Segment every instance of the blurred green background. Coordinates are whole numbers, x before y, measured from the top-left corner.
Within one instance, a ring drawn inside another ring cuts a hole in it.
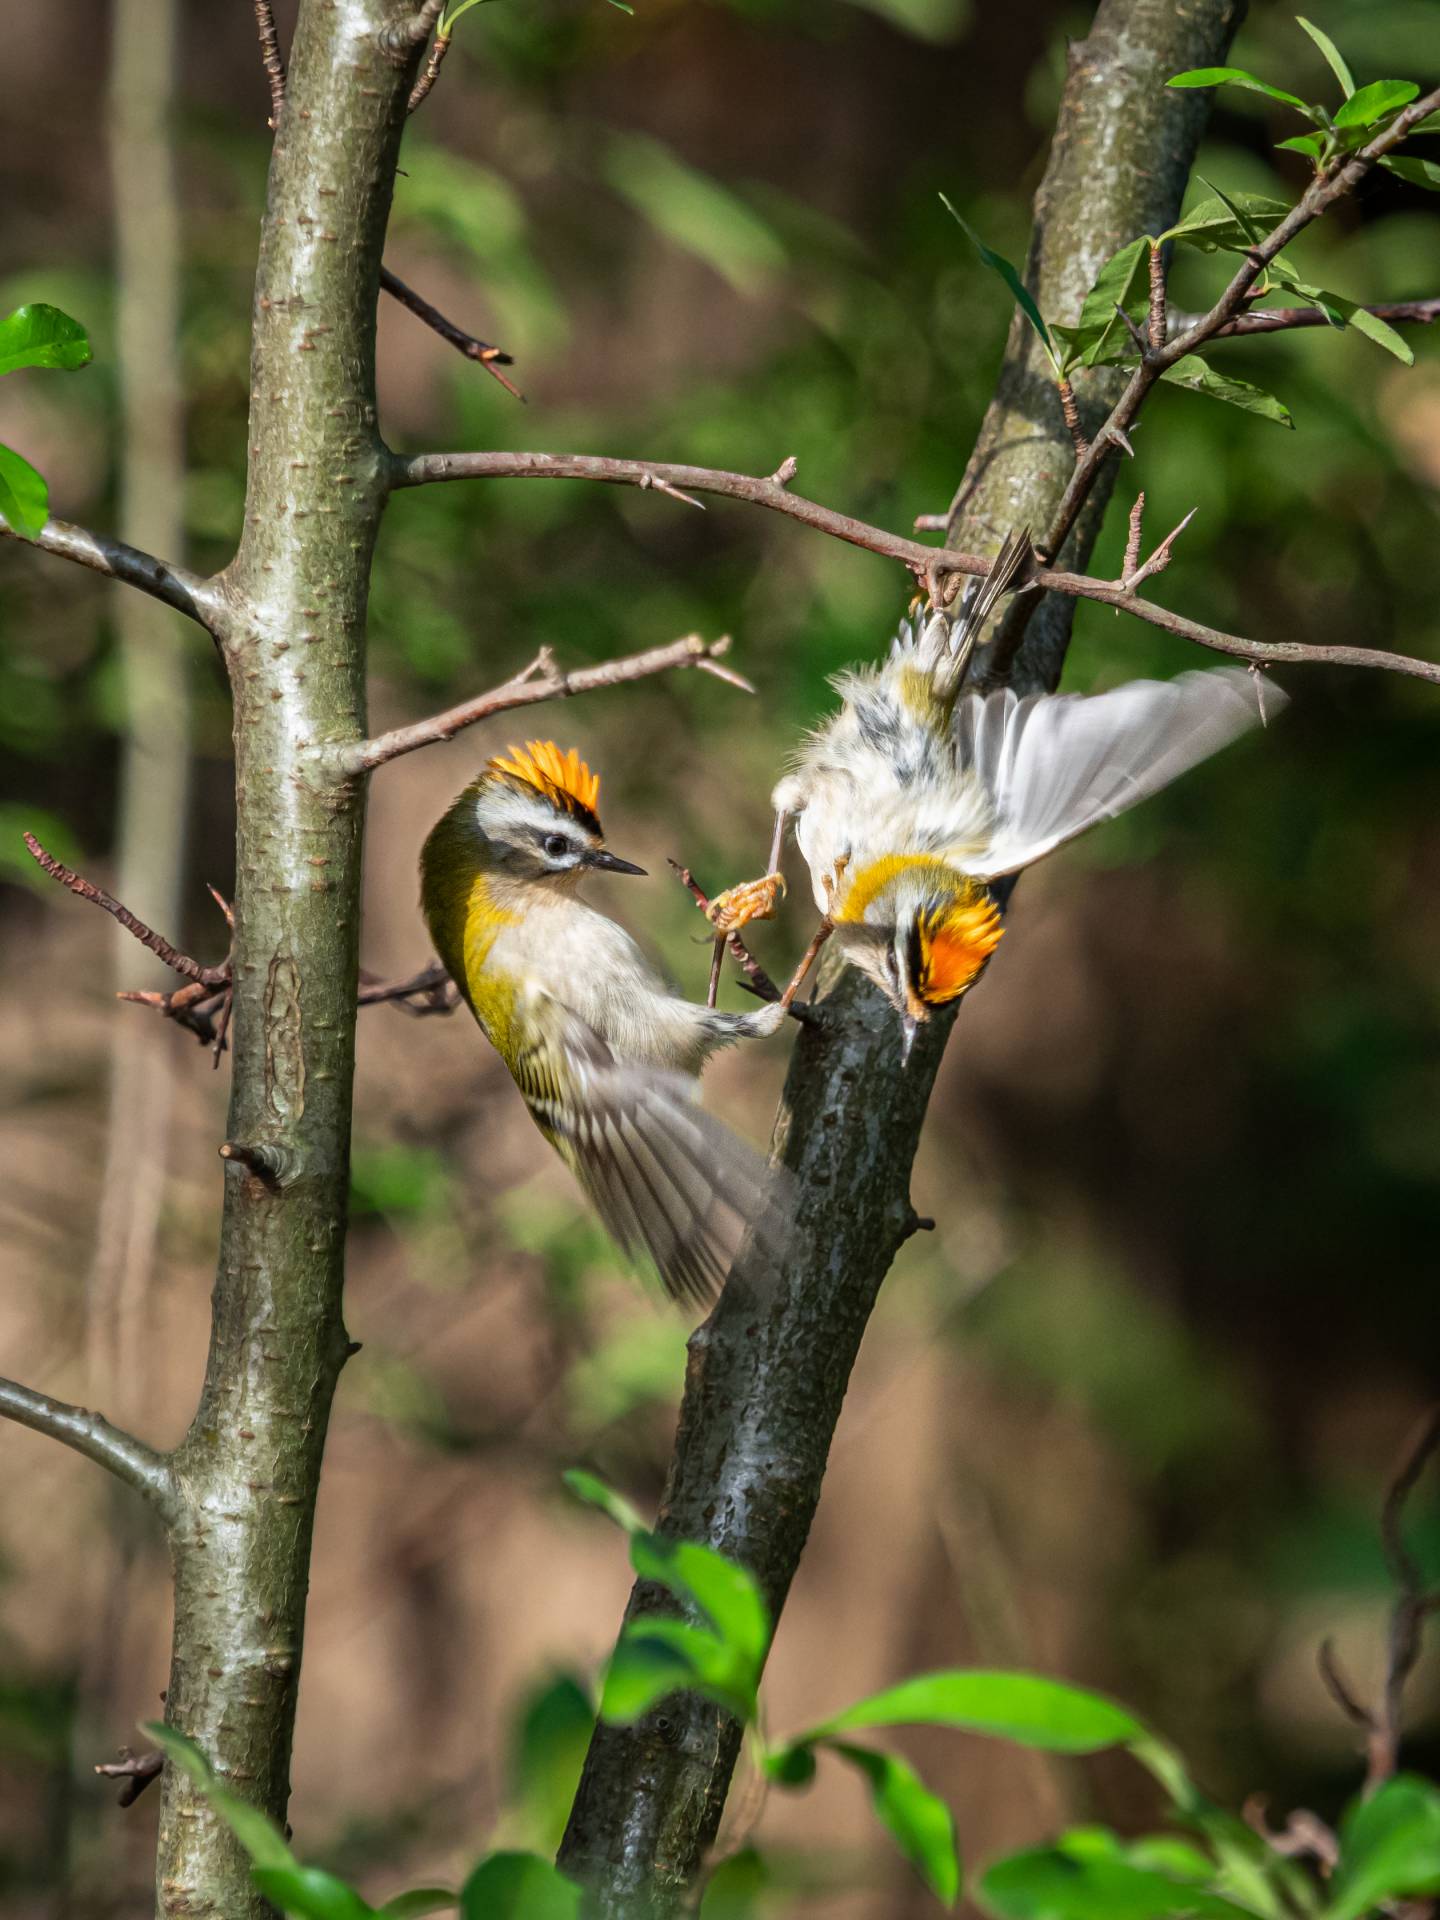
[[[1025,880],[997,961],[957,1027],[914,1177],[915,1204],[939,1223],[896,1263],[853,1386],[813,1542],[770,1662],[774,1732],[922,1666],[1020,1663],[1108,1689],[1169,1734],[1213,1793],[1333,1810],[1358,1777],[1352,1737],[1315,1677],[1326,1633],[1365,1688],[1379,1677],[1386,1587],[1375,1518],[1389,1464],[1440,1377],[1435,1301],[1440,1210],[1440,702],[1419,682],[1314,668],[1277,675],[1294,698],[1283,722]],[[438,87],[407,133],[387,261],[452,316],[515,353],[524,407],[390,303],[380,311],[381,424],[397,448],[535,447],[666,458],[764,473],[794,454],[806,494],[898,530],[947,503],[982,413],[1011,315],[936,199],[945,190],[990,243],[1019,260],[1078,5],[958,0],[641,0],[634,18],[598,0],[499,0],[466,16]],[[295,1843],[375,1892],[457,1871],[491,1836],[552,1843],[587,1714],[580,1693],[615,1633],[627,1583],[619,1539],[565,1505],[558,1470],[584,1461],[647,1506],[659,1495],[682,1372],[684,1327],[621,1276],[471,1025],[378,1010],[362,1018],[349,1326],[365,1348],[343,1378],[320,1521],[296,1762]],[[667,853],[714,887],[762,857],[771,783],[837,669],[882,648],[908,594],[895,567],[749,508],[577,485],[484,482],[398,495],[384,525],[372,600],[372,720],[389,725],[500,681],[546,643],[570,666],[699,631],[731,634],[758,698],[685,674],[532,717],[600,768],[609,840],[654,877],[603,896],[699,993],[706,957]],[[0,556],[0,1040],[3,1371],[73,1398],[96,1394],[96,1236],[116,1024],[106,924],[39,879],[18,840],[23,827],[108,879],[127,709],[114,632],[116,589],[13,545]],[[1199,507],[1156,597],[1231,631],[1440,656],[1440,340],[1415,330],[1410,371],[1359,338],[1318,331],[1225,344],[1215,361],[1281,395],[1296,431],[1164,389],[1148,410],[1093,571],[1118,570],[1128,503],[1143,484],[1154,535]],[[168,1600],[159,1543],[59,1448],[6,1428],[0,1492],[0,1893],[17,1915],[141,1912],[154,1796],[121,1813],[90,1767],[131,1736],[164,1685]],[[76,3],[63,30],[10,35],[0,304],[49,299],[88,324],[95,364],[3,383],[0,432],[48,475],[57,514],[114,526],[117,442],[111,211],[103,148],[110,10]],[[248,7],[185,13],[176,139],[183,212],[188,561],[223,564],[242,513],[248,305],[269,138]],[[224,1079],[184,1034],[157,1026],[148,1045],[169,1105],[146,1160],[157,1182],[149,1250],[107,1300],[107,1399],[159,1442],[181,1433],[197,1392],[218,1211]],[[1080,1816],[1143,1822],[1150,1790],[1121,1762],[1055,1764],[920,1732],[901,1740],[953,1805],[972,1862]],[[757,1833],[815,1916],[859,1920],[934,1910],[874,1832],[858,1786],[824,1775],[812,1795],[767,1807]],[[384,770],[373,793],[364,964],[395,975],[427,959],[413,874],[423,832],[483,757],[519,731],[499,725]],[[1435,295],[1440,272],[1434,198],[1381,177],[1293,250],[1314,279],[1356,299]],[[191,634],[183,944],[215,958],[224,930],[203,889],[232,879],[227,697],[204,638]],[[1428,0],[1317,0],[1313,12],[1363,79],[1440,74],[1440,16]],[[1198,169],[1225,188],[1297,194],[1304,164],[1272,144],[1298,128],[1253,95],[1222,94]],[[1081,689],[1211,663],[1157,631],[1082,605],[1066,684]],[[1329,76],[1285,8],[1258,0],[1235,53],[1279,84],[1319,98]],[[763,1136],[784,1068],[782,1043],[716,1068],[714,1102]],[[1440,1762],[1434,1674],[1415,1685],[1413,1760]],[[779,970],[807,933],[801,889],[762,946]],[[1189,308],[1221,284],[1214,260],[1186,260],[1172,291]],[[1440,1512],[1419,1500],[1416,1544],[1440,1572]]]

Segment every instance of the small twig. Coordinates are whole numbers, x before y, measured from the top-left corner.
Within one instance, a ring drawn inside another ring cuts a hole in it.
[[[460,329],[427,300],[382,264],[380,271],[380,286],[464,356],[482,365],[506,390],[523,403],[526,397],[515,384],[500,371],[501,366],[513,364],[513,357],[502,349]]]
[[[1245,1801],[1242,1811],[1244,1820],[1274,1853],[1285,1858],[1314,1858],[1326,1879],[1332,1874],[1339,1861],[1339,1844],[1333,1829],[1310,1810],[1298,1808],[1291,1812],[1283,1829],[1271,1829],[1267,1819],[1267,1801],[1263,1795],[1253,1794]]]
[[[1157,350],[1165,345],[1167,330],[1167,291],[1162,247],[1152,246],[1149,255],[1149,289],[1148,344]]]
[[[290,1156],[284,1148],[261,1142],[240,1142],[226,1140],[216,1149],[222,1159],[242,1166],[259,1181],[268,1186],[274,1187],[280,1184],[290,1165]]]
[[[1323,311],[1313,306],[1302,308],[1260,308],[1238,315],[1208,335],[1211,340],[1305,328],[1327,327],[1332,324]],[[1431,298],[1397,302],[1369,304],[1359,310],[1394,324],[1431,324],[1440,319],[1440,299]],[[1204,316],[1186,313],[1174,313],[1168,319],[1168,332],[1172,337],[1192,330]]]
[[[1064,421],[1072,440],[1077,459],[1083,458],[1087,452],[1089,444],[1083,429],[1073,388],[1068,378],[1062,375],[1057,381],[1057,385]]]
[[[254,0],[254,9],[259,37],[263,64],[269,83],[271,98],[271,112],[268,125],[272,131],[277,128],[286,93],[286,71],[278,40],[271,0]]]
[[[785,458],[770,477],[772,484],[781,487],[786,487],[795,476],[798,470],[798,461],[794,455]]]
[[[1369,1732],[1373,1729],[1372,1715],[1363,1705],[1339,1666],[1332,1641],[1326,1637],[1317,1649],[1317,1665],[1322,1681],[1341,1710],[1353,1723]]]
[[[442,32],[437,32],[424,70],[412,89],[407,104],[407,114],[413,114],[426,98],[437,80],[439,72],[451,45],[451,36]]]
[[[388,1003],[395,1004],[399,1010],[416,1017],[450,1013],[460,1004],[461,994],[444,965],[436,960],[407,980],[381,984],[362,971],[362,986],[357,998],[360,1007]]]
[[[718,662],[729,646],[729,636],[708,643],[695,634],[666,645],[592,667],[565,673],[556,666],[546,648],[536,660],[502,686],[434,716],[337,751],[333,760],[338,771],[352,775],[365,773],[397,757],[434,743],[449,740],[462,730],[501,711],[626,683],[666,671],[695,668],[753,694],[754,688],[741,676]]]
[[[152,1750],[137,1756],[126,1746],[119,1749],[122,1758],[117,1762],[95,1764],[94,1771],[99,1776],[123,1779],[125,1783],[118,1797],[118,1805],[124,1808],[131,1806],[151,1782],[159,1777],[163,1769],[164,1755],[160,1750]]]
[[[1146,333],[1122,305],[1116,301],[1114,310],[1126,328],[1143,359],[1148,358],[1151,344]]]
[[[391,54],[406,54],[426,41],[445,11],[445,0],[423,0],[417,12],[407,19],[396,22],[383,29],[379,37],[382,46]]]
[[[123,542],[53,518],[26,544],[138,589],[197,622],[219,640],[229,628],[229,608],[212,580],[169,564]],[[0,538],[25,539],[0,515]]]
[[[1386,1493],[1381,1516],[1381,1538],[1386,1561],[1399,1592],[1391,1618],[1382,1705],[1373,1726],[1366,1786],[1369,1791],[1395,1772],[1402,1729],[1404,1691],[1422,1650],[1424,1623],[1429,1614],[1440,1608],[1440,1589],[1426,1591],[1423,1573],[1403,1537],[1404,1506],[1440,1444],[1440,1408],[1437,1404],[1421,1422],[1407,1446]]]
[[[761,998],[773,1003],[781,999],[781,990],[760,963],[751,953],[739,933],[731,933],[725,937],[724,944],[751,982]],[[694,877],[690,869],[669,857],[666,861],[703,913],[709,908],[710,898]],[[806,1009],[792,1006],[791,1013],[800,1018]]]
[[[705,510],[703,503],[691,496],[661,477],[648,471],[642,474],[638,484],[642,490],[656,489],[672,497],[701,511]],[[777,480],[775,484],[783,484]]]
[[[1132,592],[1144,580],[1164,570],[1170,562],[1172,545],[1194,517],[1198,509],[1191,509],[1182,520],[1158,545],[1147,560],[1132,570],[1128,570],[1120,583],[1126,592]],[[1132,512],[1132,535],[1138,531],[1137,516]],[[1143,505],[1143,493],[1136,505]]]
[[[130,1434],[111,1425],[101,1414],[56,1400],[7,1379],[0,1379],[0,1416],[49,1436],[101,1465],[140,1493],[168,1517],[175,1495],[175,1487],[168,1458]]]
[[[1128,586],[1138,566],[1143,533],[1143,519],[1146,497],[1142,489],[1137,495],[1129,514],[1129,530],[1120,580]]]
[[[154,953],[173,971],[192,981],[208,987],[229,985],[229,966],[205,967],[175,948],[106,891],[69,869],[47,852],[32,833],[24,832],[23,839],[28,851],[47,874],[79,897],[99,906],[112,916],[145,947]]]

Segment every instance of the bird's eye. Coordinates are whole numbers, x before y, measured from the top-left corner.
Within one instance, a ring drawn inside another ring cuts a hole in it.
[[[558,858],[569,851],[569,843],[565,836],[553,832],[545,837],[543,843],[543,849],[545,853],[553,858]]]

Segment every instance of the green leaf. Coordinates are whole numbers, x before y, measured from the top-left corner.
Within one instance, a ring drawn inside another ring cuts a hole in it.
[[[1414,363],[1413,351],[1401,335],[1385,321],[1344,297],[1302,281],[1281,255],[1270,262],[1269,273],[1278,283],[1322,310],[1332,326],[1343,328],[1348,325],[1386,350],[1407,365]]]
[[[1352,1803],[1340,1826],[1340,1864],[1332,1886],[1331,1904],[1325,1910],[1327,1920],[1355,1920],[1385,1900],[1407,1896],[1423,1896],[1440,1891],[1440,1791],[1431,1783],[1416,1776],[1400,1774],[1383,1784],[1370,1799]]]
[[[682,1690],[698,1692],[743,1720],[753,1719],[756,1708],[755,1684],[729,1647],[707,1629],[678,1619],[647,1618],[629,1623],[621,1635],[606,1674],[600,1709],[603,1720],[630,1724],[671,1693]]]
[[[895,1840],[901,1854],[914,1867],[926,1885],[948,1909],[958,1897],[961,1877],[953,1817],[946,1803],[926,1787],[912,1767],[898,1756],[840,1742],[827,1742],[831,1749],[859,1770],[867,1778],[876,1815]]]
[[[418,1920],[422,1916],[456,1907],[459,1903],[459,1894],[450,1889],[422,1887],[393,1896],[378,1911],[383,1920]]]
[[[163,1750],[171,1764],[188,1776],[230,1828],[257,1868],[299,1871],[299,1865],[272,1819],[224,1785],[217,1777],[203,1751],[187,1736],[166,1724],[150,1722],[142,1725],[142,1731]]]
[[[1297,16],[1297,23],[1316,45],[1338,81],[1344,94],[1348,97],[1355,92],[1355,83],[1347,65],[1332,41],[1324,32],[1303,16]]]
[[[462,1920],[579,1920],[581,1889],[540,1856],[521,1852],[500,1852],[483,1859],[465,1882],[460,1898]]]
[[[1294,136],[1276,143],[1277,148],[1301,153],[1318,162],[1324,147],[1324,136],[1319,134],[1306,134]]]
[[[1182,88],[1200,88],[1231,84],[1262,94],[1306,112],[1306,103],[1292,94],[1271,86],[1249,71],[1233,67],[1217,67],[1188,70],[1169,78],[1167,86]]]
[[[252,1877],[257,1887],[275,1907],[299,1920],[373,1920],[375,1910],[347,1883],[322,1869],[297,1866],[287,1867],[253,1867]]]
[[[523,1700],[512,1729],[508,1775],[509,1799],[518,1805],[524,1819],[524,1838],[545,1853],[558,1850],[595,1724],[595,1708],[586,1690],[573,1674],[563,1673],[542,1682]]]
[[[1244,193],[1226,195],[1216,191],[1195,204],[1176,225],[1160,236],[1160,241],[1176,240],[1205,252],[1220,250],[1245,251],[1272,229],[1291,211],[1290,203],[1267,195]]]
[[[1083,304],[1076,329],[1066,331],[1067,340],[1080,348],[1082,361],[1087,366],[1104,364],[1112,351],[1118,350],[1123,358],[1134,354],[1134,345],[1116,310],[1120,306],[1139,323],[1148,311],[1148,263],[1151,241],[1144,235],[1119,250],[1103,266]]]
[[[477,5],[484,4],[486,0],[457,0],[457,4],[450,8],[444,13],[437,29],[437,38],[444,39],[450,38],[459,19]]]
[[[998,275],[1005,283],[1042,343],[1053,364],[1058,368],[1058,360],[1051,337],[1040,311],[1013,264],[984,244],[944,193],[939,196],[947,210],[974,246],[983,264]]]
[[[1193,1920],[1253,1920],[1253,1911],[1210,1891],[1088,1848],[1079,1854],[1058,1847],[1021,1852],[992,1866],[981,1880],[979,1892],[982,1903],[1003,1920],[1164,1920],[1164,1916],[1191,1916]]]
[[[770,1642],[769,1610],[752,1575],[744,1568],[705,1545],[667,1539],[638,1530],[631,1535],[631,1561],[637,1575],[660,1584],[677,1597],[697,1605],[709,1619],[720,1638],[735,1653],[737,1664],[751,1670],[757,1682]]]
[[[1380,160],[1379,165],[1411,184],[1434,191],[1440,191],[1440,163],[1426,159],[1385,155]]]
[[[797,1743],[770,1749],[764,1754],[763,1767],[766,1777],[778,1785],[794,1790],[806,1787],[813,1781],[816,1771],[814,1748],[802,1741]]]
[[[1411,81],[1383,80],[1371,83],[1352,94],[1334,114],[1333,123],[1336,128],[1369,127],[1387,119],[1419,95],[1419,85]]]
[[[1290,412],[1278,399],[1259,387],[1217,371],[1196,353],[1184,356],[1161,375],[1164,381],[1236,406],[1289,428],[1294,425]]]
[[[49,518],[47,484],[37,470],[12,449],[0,443],[0,515],[15,532],[29,539],[37,538]]]
[[[999,1671],[951,1670],[910,1679],[861,1701],[802,1736],[806,1741],[866,1727],[902,1724],[942,1725],[1010,1740],[1047,1751],[1084,1754],[1145,1737],[1142,1725],[1123,1709],[1104,1697],[1033,1674]]]
[[[633,17],[635,10],[633,5],[629,4],[629,0],[609,0],[609,4],[628,15]]]
[[[91,347],[84,329],[68,315],[53,306],[38,303],[18,308],[0,322],[0,375],[28,367],[76,370],[91,360]]]
[[[632,1535],[644,1531],[644,1523],[633,1506],[596,1476],[583,1469],[569,1469],[562,1474],[563,1483],[576,1498],[604,1513],[624,1530]]]

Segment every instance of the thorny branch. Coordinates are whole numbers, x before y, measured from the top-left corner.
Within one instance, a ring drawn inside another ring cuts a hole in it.
[[[748,692],[755,691],[747,680],[718,662],[731,644],[726,636],[712,643],[692,634],[667,645],[567,673],[558,667],[549,648],[543,648],[533,661],[502,686],[441,713],[337,751],[335,758],[339,770],[350,775],[365,773],[397,757],[433,743],[449,740],[462,730],[501,711],[637,680],[665,671],[695,668]]]
[[[947,574],[985,575],[991,560],[954,549],[932,547],[858,520],[795,494],[779,475],[794,466],[788,460],[774,476],[762,477],[685,465],[547,452],[485,451],[394,456],[391,486],[404,487],[475,478],[576,479],[666,491],[686,490],[737,499],[787,515],[816,530],[905,565],[932,593]],[[1385,669],[1440,684],[1440,664],[1368,648],[1259,642],[1205,626],[1145,599],[1120,584],[1034,565],[1016,590],[1044,589],[1109,605],[1201,646],[1260,664],[1327,664]]]
[[[1238,315],[1209,335],[1211,341],[1239,336],[1332,325],[1326,314],[1316,307],[1291,308],[1277,307],[1254,310]],[[1359,310],[1393,324],[1430,324],[1440,319],[1440,299],[1417,300],[1367,305]],[[1169,337],[1177,337],[1198,325],[1204,316],[1176,312],[1169,319]]]
[[[1129,431],[1150,390],[1167,369],[1214,338],[1240,315],[1263,271],[1299,233],[1355,187],[1380,158],[1403,141],[1413,127],[1440,107],[1440,88],[1412,103],[1357,154],[1317,175],[1299,201],[1265,238],[1246,253],[1242,264],[1211,309],[1183,331],[1160,335],[1161,345],[1142,339],[1140,361],[1104,426],[1078,463],[1038,549],[1045,560],[1057,556],[1119,434]],[[1151,340],[1157,315],[1152,281]]]
[[[1332,1645],[1327,1639],[1318,1650],[1318,1665],[1322,1679],[1344,1714],[1365,1733],[1367,1754],[1366,1790],[1367,1795],[1396,1772],[1402,1731],[1404,1691],[1421,1654],[1425,1619],[1440,1610],[1440,1588],[1426,1588],[1423,1572],[1403,1538],[1404,1507],[1428,1464],[1440,1449],[1440,1408],[1438,1404],[1425,1416],[1410,1439],[1386,1490],[1380,1529],[1385,1558],[1398,1592],[1389,1622],[1385,1676],[1379,1706],[1366,1707],[1340,1668]]]
[[[463,330],[381,263],[380,287],[466,357],[483,366],[506,390],[523,402],[521,391],[498,369],[513,362],[513,355]],[[269,126],[276,129],[285,97],[287,75],[276,32],[271,0],[253,0],[262,59],[272,93]],[[421,43],[444,12],[443,0],[426,0],[420,11],[391,31],[391,45],[401,52]],[[427,66],[410,94],[407,111],[415,111],[433,86],[449,45],[449,38],[437,36]]]

